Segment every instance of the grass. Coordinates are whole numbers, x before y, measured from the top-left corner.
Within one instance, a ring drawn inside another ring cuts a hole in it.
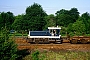
[[[90,34],[86,34],[85,36],[90,36]]]
[[[76,51],[70,51],[60,50],[59,52],[49,51],[44,51],[42,52],[38,51],[40,52],[39,56],[40,60],[90,60],[90,52],[86,52]],[[26,56],[22,59],[25,60],[32,60],[32,54],[30,54]]]
[[[28,36],[28,34],[23,34],[23,35],[20,33],[17,33],[13,34],[9,34],[9,36]]]

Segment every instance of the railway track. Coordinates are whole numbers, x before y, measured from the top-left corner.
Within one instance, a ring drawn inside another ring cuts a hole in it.
[[[25,39],[19,38],[16,39],[16,44],[19,46],[17,48],[21,50],[24,49],[34,50],[35,49],[41,49],[54,50],[73,50],[86,51],[90,51],[90,44],[71,44],[66,42],[61,44],[51,44],[53,43],[49,44],[32,44],[28,43]]]

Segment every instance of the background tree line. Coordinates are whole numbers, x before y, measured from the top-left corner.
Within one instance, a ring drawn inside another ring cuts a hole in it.
[[[90,14],[87,12],[86,12],[81,15],[78,14],[80,14],[77,8],[72,8],[69,10],[62,9],[58,11],[56,11],[55,15],[53,14],[47,15],[47,14],[43,9],[40,4],[35,3],[32,5],[27,7],[25,12],[26,12],[25,14],[21,14],[21,15],[14,16],[12,12],[1,12],[0,15],[0,27],[1,29],[6,25],[9,30],[13,30],[11,29],[18,31],[18,32],[22,31],[26,31],[28,32],[30,30],[34,30],[32,31],[37,30],[43,30],[47,29],[48,26],[57,26],[57,25],[62,27],[61,33],[63,34],[67,34],[66,33],[73,35],[71,34],[82,35],[82,33],[86,34],[90,34],[90,30],[89,32],[90,28],[89,29],[90,25]]]

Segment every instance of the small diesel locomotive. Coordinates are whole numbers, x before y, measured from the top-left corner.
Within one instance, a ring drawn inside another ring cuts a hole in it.
[[[42,43],[62,43],[61,34],[60,36],[60,31],[61,27],[48,27],[48,30],[46,31],[29,31],[29,33],[28,37],[27,42],[32,43],[37,43],[35,44]]]

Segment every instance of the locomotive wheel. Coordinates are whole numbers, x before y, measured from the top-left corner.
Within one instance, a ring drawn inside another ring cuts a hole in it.
[[[28,39],[27,40],[28,44],[29,43],[33,42],[33,40],[34,39],[30,38]]]
[[[62,41],[58,41],[60,42],[54,42],[57,44],[62,44]]]
[[[39,39],[37,39],[39,38],[35,39],[35,43],[38,44],[39,44]]]
[[[44,40],[44,43],[49,43],[49,41],[46,37]]]
[[[72,44],[76,44],[77,42],[77,40],[73,39],[71,41]]]
[[[62,44],[63,40],[61,38],[60,40],[56,40],[55,43],[58,44]]]
[[[84,39],[82,39],[81,42],[82,43],[84,44],[88,42]]]
[[[39,40],[35,40],[35,43],[38,44],[39,44]]]

